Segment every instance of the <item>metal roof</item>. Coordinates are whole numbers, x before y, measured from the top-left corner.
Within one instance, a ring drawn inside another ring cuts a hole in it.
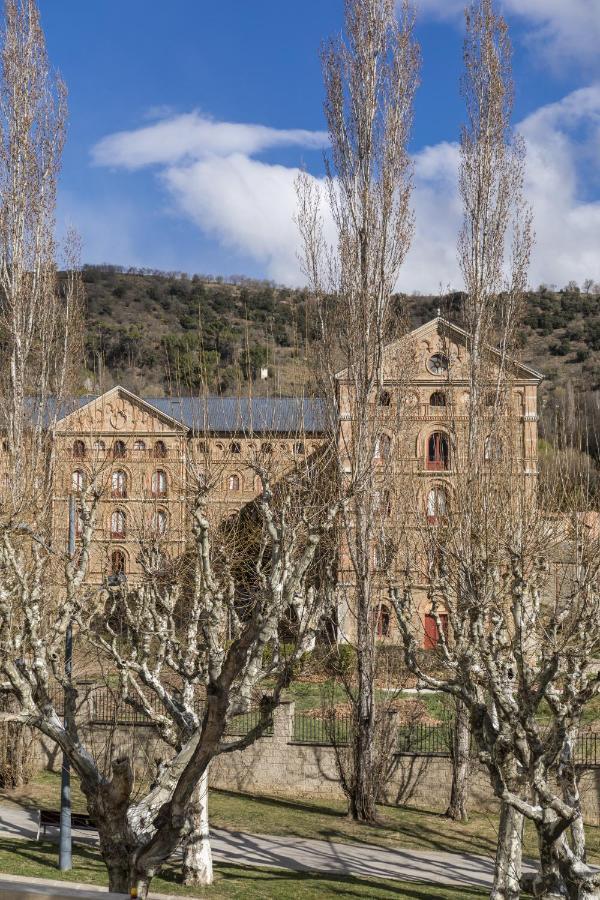
[[[291,433],[302,431],[309,433],[321,433],[325,428],[326,417],[324,400],[319,399],[297,398],[258,398],[248,399],[232,397],[213,397],[201,398],[189,397],[138,397],[142,402],[195,432],[232,433]],[[51,399],[46,405],[44,418],[46,423],[52,421],[55,414],[58,421],[105,395],[87,396],[63,399],[57,411]],[[108,392],[119,391],[133,399],[137,396],[117,386]]]
[[[311,434],[324,431],[326,418],[324,400],[300,398],[255,398],[251,399],[211,397],[205,399],[190,397],[166,397],[158,398],[144,397],[145,402],[196,432],[209,432],[287,433],[301,430]]]

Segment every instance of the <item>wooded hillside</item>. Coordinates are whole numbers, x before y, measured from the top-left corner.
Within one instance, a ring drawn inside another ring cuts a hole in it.
[[[87,326],[87,390],[106,389],[117,382],[139,393],[158,395],[180,390],[193,391],[206,379],[212,392],[233,393],[240,380],[255,379],[255,393],[293,393],[306,380],[305,349],[310,323],[305,292],[243,278],[210,280],[201,276],[188,277],[181,274],[129,271],[110,266],[86,266],[84,270]],[[586,431],[595,434],[600,394],[600,288],[588,283],[585,291],[572,284],[562,289],[543,287],[528,295],[525,324],[519,339],[522,359],[546,374],[541,394],[542,431],[554,433],[557,410],[573,427],[585,408]],[[461,297],[412,296],[398,296],[398,309],[405,307],[415,327],[435,316],[438,306],[449,319],[456,319]],[[262,382],[259,377],[261,368],[269,368],[269,378]],[[589,437],[595,456],[598,442]]]

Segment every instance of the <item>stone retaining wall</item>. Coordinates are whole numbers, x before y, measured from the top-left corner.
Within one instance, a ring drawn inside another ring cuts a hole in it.
[[[294,742],[294,702],[283,702],[274,714],[273,734],[261,738],[244,750],[221,755],[211,763],[210,782],[212,787],[225,790],[309,799],[344,799],[338,776],[334,748],[330,746]],[[422,807],[443,812],[448,805],[451,779],[451,763],[449,757],[409,754],[396,754],[392,761],[383,799],[390,804]],[[149,728],[138,725],[113,729],[102,726],[90,727],[83,736],[92,746],[96,758],[105,758],[108,765],[112,755],[111,748],[120,748],[134,757],[139,770],[155,770],[156,761],[169,754],[168,750]],[[582,772],[580,787],[584,816],[589,824],[600,826],[600,766]],[[491,789],[487,772],[478,763],[474,763],[470,782],[471,808],[490,809],[497,805]],[[56,769],[60,768],[60,755],[45,742],[42,746],[41,766]]]

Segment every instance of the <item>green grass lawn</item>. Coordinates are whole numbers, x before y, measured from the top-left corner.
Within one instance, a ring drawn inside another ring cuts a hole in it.
[[[346,842],[361,842],[390,847],[451,852],[467,852],[490,856],[495,854],[497,827],[497,815],[493,806],[488,812],[474,810],[468,823],[455,823],[430,810],[405,807],[379,806],[380,825],[375,826],[359,825],[348,819],[343,801],[296,800],[223,791],[211,791],[209,803],[211,825],[235,831]],[[60,779],[58,774],[45,772],[20,791],[0,793],[0,801],[18,802],[23,805],[59,809]],[[588,852],[592,860],[600,860],[600,827],[587,827]],[[530,823],[526,823],[525,851],[528,856],[537,856],[535,833]],[[73,811],[86,811],[85,802],[74,778],[72,785]]]
[[[398,900],[464,900],[487,897],[485,892],[467,887],[453,888],[436,886],[423,883],[409,883],[380,879],[369,879],[296,873],[282,870],[216,864],[215,869],[215,884],[202,890],[183,887],[180,883],[178,870],[169,868],[152,882],[152,890],[158,893],[207,898],[207,900],[247,900],[309,900],[332,897],[361,898],[394,898]],[[56,863],[57,845],[44,842],[12,842],[0,839],[0,871],[17,875],[102,885],[107,885],[106,871],[97,851],[93,848],[77,847],[73,855],[73,869],[69,872],[58,872]]]

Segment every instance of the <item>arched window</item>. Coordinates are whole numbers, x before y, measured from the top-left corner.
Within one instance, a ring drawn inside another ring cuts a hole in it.
[[[386,433],[379,436],[376,442],[375,451],[375,457],[379,459],[388,460],[391,454],[391,439]]]
[[[375,629],[377,637],[389,637],[391,620],[389,607],[385,604],[379,604],[375,611]]]
[[[232,454],[239,455],[241,452],[241,446],[240,442],[236,441],[232,441],[230,445],[230,453]]]
[[[103,452],[104,452],[106,448],[105,443],[103,440],[96,440],[93,444],[93,448],[96,453]]]
[[[111,520],[111,538],[124,538],[126,534],[126,518],[125,513],[121,510],[116,510],[112,513]]]
[[[86,454],[86,450],[84,442],[81,440],[74,440],[72,452],[74,458],[84,458]]]
[[[430,524],[437,524],[448,516],[448,501],[447,494],[444,488],[439,486],[434,486],[429,492],[427,496],[427,519]]]
[[[158,497],[165,497],[167,494],[167,476],[165,470],[157,470],[152,474],[151,488],[153,496]]]
[[[126,445],[122,440],[118,440],[114,442],[112,449],[113,458],[125,458],[126,454]]]
[[[154,458],[165,458],[167,455],[167,449],[165,444],[161,439],[155,443],[154,448]]]
[[[115,470],[112,474],[111,482],[112,496],[116,498],[127,498],[127,474],[121,470]]]
[[[85,473],[81,470],[75,470],[72,474],[72,490],[75,492],[80,492],[84,490],[85,486]]]
[[[484,447],[484,458],[486,462],[500,461],[502,458],[502,446],[499,440],[495,436],[489,435],[485,438]]]
[[[378,400],[378,405],[382,407],[391,407],[391,396],[390,392],[386,390],[382,390],[379,395]]]
[[[114,577],[124,576],[126,573],[126,557],[124,551],[120,549],[114,549],[111,555],[111,575]]]
[[[437,471],[446,470],[449,468],[449,446],[448,437],[444,434],[440,432],[435,432],[428,438],[427,453],[427,470]]]
[[[433,407],[447,407],[447,401],[446,394],[442,391],[437,391],[431,394],[429,404]]]
[[[206,441],[199,441],[198,444],[198,452],[202,454],[207,454],[208,452],[208,445]]]
[[[239,475],[235,474],[231,474],[228,479],[228,487],[229,491],[240,491],[240,479]]]
[[[163,510],[157,510],[153,517],[153,529],[156,535],[161,536],[161,537],[165,535],[167,530],[167,513]]]
[[[261,452],[267,455],[268,455],[272,454],[273,450],[272,444],[268,442],[261,444]]]
[[[133,447],[134,451],[145,451],[146,449],[146,445],[144,441],[142,440],[136,440],[134,443]]]

